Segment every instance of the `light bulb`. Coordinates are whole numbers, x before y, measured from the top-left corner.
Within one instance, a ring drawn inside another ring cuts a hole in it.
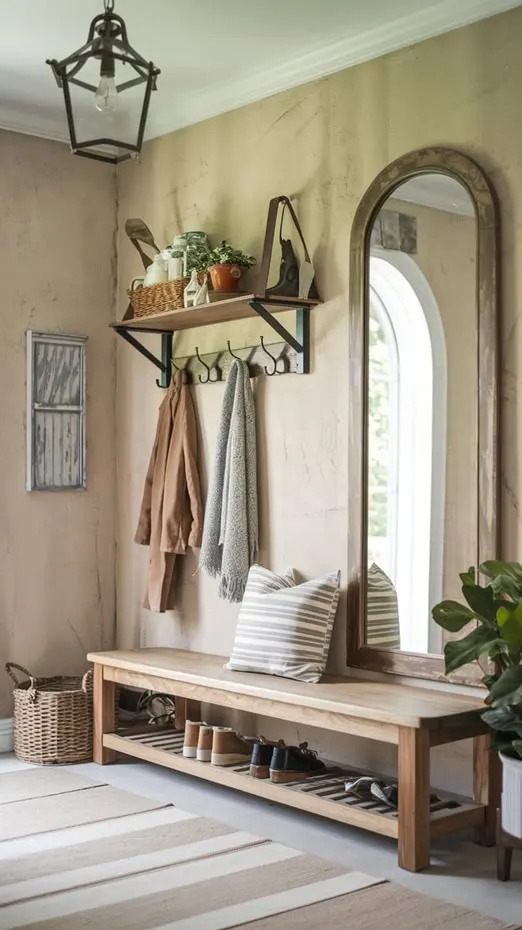
[[[108,76],[102,75],[100,81],[98,88],[95,95],[95,108],[104,114],[111,114],[117,109],[118,101],[118,93],[114,76]]]

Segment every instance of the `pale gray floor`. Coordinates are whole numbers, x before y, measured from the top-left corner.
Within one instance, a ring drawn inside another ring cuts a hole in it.
[[[433,844],[431,869],[423,873],[412,874],[397,868],[397,845],[391,840],[305,814],[166,770],[151,764],[128,760],[110,766],[100,767],[93,764],[71,766],[70,770],[99,779],[101,775],[108,783],[144,796],[173,803],[180,808],[274,840],[351,868],[397,882],[415,891],[444,899],[516,925],[522,924],[522,852],[514,852],[512,880],[507,884],[496,880],[495,850],[478,847],[466,836],[446,837]],[[7,754],[0,757],[0,773],[27,767]]]

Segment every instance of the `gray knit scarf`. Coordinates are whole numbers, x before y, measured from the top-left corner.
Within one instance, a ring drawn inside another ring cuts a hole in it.
[[[258,520],[255,412],[248,367],[242,360],[235,360],[231,366],[225,389],[215,456],[206,505],[200,561],[200,567],[212,577],[220,576],[219,597],[237,603],[243,598],[249,569],[258,556]]]

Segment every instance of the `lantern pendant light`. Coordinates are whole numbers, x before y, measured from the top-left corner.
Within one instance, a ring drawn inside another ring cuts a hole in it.
[[[157,77],[160,72],[152,62],[148,62],[129,45],[126,25],[123,19],[114,12],[114,0],[104,0],[104,12],[92,19],[86,44],[61,61],[47,60],[52,69],[58,85],[63,92],[72,152],[78,155],[115,164],[138,154],[142,147],[151,94],[156,88]],[[127,139],[118,139],[110,135],[111,125],[118,114],[121,93],[140,86],[143,92],[139,122],[134,132],[130,132],[127,126],[124,135]],[[103,127],[96,137],[80,140],[75,122],[80,109],[73,106],[71,92],[77,88],[92,95],[92,113],[96,114]],[[88,76],[94,65],[99,72],[99,81],[97,85],[78,77],[84,67]],[[125,65],[131,70],[130,79],[117,83],[117,74]]]

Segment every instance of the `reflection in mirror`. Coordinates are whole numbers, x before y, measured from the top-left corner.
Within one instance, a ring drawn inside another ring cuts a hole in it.
[[[477,546],[478,416],[478,323],[476,281],[477,232],[473,202],[463,184],[442,174],[421,174],[401,184],[385,203],[376,218],[371,232],[369,262],[368,450],[368,524],[366,645],[423,654],[442,654],[444,633],[431,620],[431,607],[442,599],[459,597],[455,568],[476,564]]]

